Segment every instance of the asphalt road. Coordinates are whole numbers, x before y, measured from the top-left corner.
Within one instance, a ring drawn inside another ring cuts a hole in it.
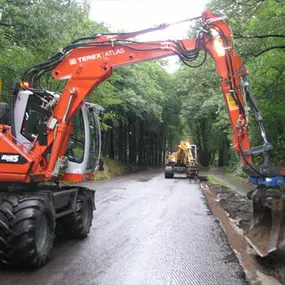
[[[185,178],[165,179],[162,171],[155,170],[142,172],[107,181],[84,184],[96,190],[96,206],[95,217],[90,235],[85,240],[58,242],[53,249],[51,261],[44,267],[37,271],[22,271],[0,270],[0,285],[111,285],[124,284],[128,285],[167,284],[177,284],[190,285],[195,284],[216,285],[247,284],[242,270],[235,256],[227,244],[226,239],[219,224],[209,212],[198,184],[191,183]]]

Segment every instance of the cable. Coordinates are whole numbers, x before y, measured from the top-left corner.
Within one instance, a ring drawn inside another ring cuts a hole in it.
[[[152,51],[161,50],[161,42],[157,42],[158,47],[150,48],[143,48],[133,47],[127,44],[130,43],[135,43],[143,45],[155,45],[155,43],[143,42],[139,42],[131,40],[127,40],[123,39],[113,41],[109,40],[105,40],[93,42],[81,42],[82,40],[99,38],[97,36],[91,36],[78,39],[69,44],[63,48],[61,52],[59,52],[49,59],[39,64],[34,65],[29,68],[25,72],[23,76],[24,81],[28,81],[35,89],[43,89],[40,85],[40,80],[42,75],[56,67],[65,57],[69,52],[77,48],[85,47],[108,46],[120,46],[128,48],[132,50],[143,51]],[[189,51],[188,52],[182,42],[170,41],[173,45],[174,48],[173,51],[180,58],[183,63],[190,67],[195,68],[202,65],[206,59],[206,51],[202,62],[195,66],[192,66],[187,62],[196,60],[199,54],[200,48],[200,42],[201,40],[200,35],[196,42],[196,45],[194,49]]]
[[[162,49],[161,42],[157,42],[157,46],[158,47],[153,47],[156,43],[154,42],[140,42],[127,39],[105,39],[94,41],[102,36],[126,36],[130,37],[160,29],[164,29],[170,25],[175,25],[180,23],[199,19],[201,17],[194,17],[196,18],[191,18],[181,21],[169,24],[164,24],[151,28],[135,32],[125,33],[103,33],[79,38],[71,42],[67,46],[63,47],[61,51],[57,53],[49,59],[41,63],[29,67],[23,74],[23,81],[28,81],[31,85],[30,90],[38,91],[43,89],[40,83],[42,76],[53,69],[73,50],[77,48],[90,47],[103,47],[110,46],[115,47],[113,45],[125,47],[132,50],[141,51],[157,51]],[[172,43],[173,53],[177,55],[184,64],[190,67],[195,68],[201,66],[205,61],[207,56],[206,49],[203,60],[197,65],[190,65],[189,62],[195,61],[199,55],[202,37],[202,33],[199,33],[195,48],[187,51],[182,41],[169,41]],[[128,45],[130,43],[134,43],[140,45],[151,45],[152,48],[141,48]],[[89,40],[93,42],[84,42]]]

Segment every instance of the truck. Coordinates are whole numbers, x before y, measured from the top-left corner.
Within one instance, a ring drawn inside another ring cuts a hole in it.
[[[256,189],[251,195],[253,210],[252,226],[247,236],[248,242],[260,256],[265,256],[285,243],[281,233],[284,229],[283,215],[284,205],[285,169],[270,163],[271,145],[267,138],[262,119],[250,86],[248,71],[235,49],[231,30],[225,17],[219,17],[207,10],[199,17],[186,20],[202,22],[201,28],[196,38],[176,40],[143,42],[135,39],[139,35],[167,28],[170,24],[163,24],[156,27],[135,32],[123,33],[103,33],[82,37],[71,42],[46,61],[33,65],[26,70],[20,83],[13,83],[9,86],[10,102],[10,125],[0,124],[0,262],[10,266],[40,268],[48,261],[56,233],[60,232],[69,237],[82,239],[88,235],[92,222],[95,205],[95,190],[78,185],[79,182],[92,180],[100,167],[100,132],[98,120],[98,106],[88,103],[88,99],[98,85],[111,76],[113,68],[161,58],[176,54],[185,65],[196,68],[205,62],[206,54],[210,55],[216,66],[224,99],[233,131],[233,147],[239,154],[244,172],[248,174],[250,182],[256,185]],[[261,134],[262,141],[260,146],[251,147],[249,136],[250,126],[249,113],[252,116]],[[56,80],[65,80],[66,84],[61,92],[51,91],[44,87],[43,76],[51,76]],[[253,164],[253,156],[263,156],[263,161],[258,164]],[[202,62],[192,65],[202,52]]]

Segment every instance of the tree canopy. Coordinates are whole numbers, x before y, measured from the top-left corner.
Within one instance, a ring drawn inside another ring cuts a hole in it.
[[[198,146],[201,164],[229,165],[233,168],[238,167],[237,158],[231,149],[231,140],[232,132],[215,68],[213,63],[209,57],[201,67],[194,69],[181,65],[178,71],[173,74],[166,72],[163,61],[154,61],[116,69],[111,77],[97,88],[89,100],[103,106],[106,111],[102,121],[103,133],[103,151],[104,155],[126,162],[150,166],[163,165],[167,151],[175,151],[180,139],[189,139]],[[274,147],[273,161],[277,162],[283,160],[285,155],[285,39],[285,7],[283,1],[271,0],[258,1],[252,0],[212,0],[207,8],[218,15],[227,15],[234,36],[236,49],[248,68],[251,83],[264,119],[269,138]],[[108,31],[107,26],[88,17],[88,5],[78,6],[75,1],[59,0],[0,0],[0,75],[3,80],[3,92],[2,101],[7,101],[7,84],[11,81],[19,81],[25,68],[48,58],[71,41],[82,36]],[[47,76],[44,83],[49,90],[60,89],[63,85]],[[256,130],[252,129],[251,139],[254,145],[256,139]],[[189,28],[189,36],[196,33],[198,26]]]

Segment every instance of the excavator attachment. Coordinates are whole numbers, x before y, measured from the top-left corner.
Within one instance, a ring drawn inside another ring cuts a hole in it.
[[[189,178],[191,180],[199,180],[200,182],[204,182],[208,181],[208,176],[200,175],[188,175],[187,178]]]
[[[260,257],[264,257],[281,247],[285,246],[285,228],[284,205],[284,194],[276,189],[259,188],[248,195],[248,198],[252,199],[253,203],[253,211],[250,230],[246,234],[245,238],[255,251]]]
[[[208,181],[208,176],[205,176],[199,175],[198,178],[201,182],[206,181],[204,182]]]

